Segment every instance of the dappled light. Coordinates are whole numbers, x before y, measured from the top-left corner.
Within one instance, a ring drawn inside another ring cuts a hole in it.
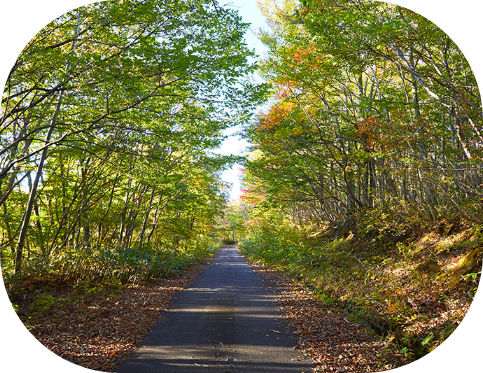
[[[23,46],[6,79],[0,114],[0,263],[10,312],[47,350],[81,367],[108,372],[132,373],[163,372],[344,373],[377,372],[401,367],[434,352],[455,332],[472,307],[481,277],[483,246],[483,113],[477,80],[463,52],[447,34],[428,19],[399,5],[371,0],[270,0],[223,2],[216,0],[124,0],[98,2],[76,8],[50,21]],[[267,24],[250,24],[256,5]],[[18,371],[23,360],[12,356]],[[224,181],[230,173],[235,182]]]
[[[234,247],[225,247],[204,272],[189,289],[175,299],[159,324],[154,327],[133,358],[121,366],[120,373],[127,373],[153,369],[155,367],[161,371],[202,372],[211,369],[224,367],[229,371],[248,369],[255,372],[300,372],[309,367],[308,363],[303,361],[293,347],[295,342],[287,325],[284,325],[277,309],[275,300],[267,296],[260,283],[253,274],[252,269],[240,256]]]

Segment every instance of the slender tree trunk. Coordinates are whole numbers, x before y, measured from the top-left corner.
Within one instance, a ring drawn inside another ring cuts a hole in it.
[[[154,187],[153,187],[150,198],[147,210],[144,217],[143,223],[140,234],[139,239],[139,248],[141,248],[143,243],[144,235],[146,230],[147,224],[149,217],[153,200],[156,188]]]
[[[84,241],[87,248],[91,248],[91,237],[90,226],[88,218],[85,214],[84,216],[85,217],[84,230]]]
[[[402,178],[401,185],[401,194],[404,201],[408,202],[409,200],[407,182],[407,170],[403,171],[401,178]]]
[[[118,241],[119,244],[122,243],[124,231],[125,229],[125,222],[128,205],[130,197],[131,186],[132,182],[132,178],[129,178],[128,183],[128,189],[126,193],[123,209],[121,213],[120,220],[121,218],[121,226]]]
[[[8,221],[7,214],[7,210],[6,205],[3,205],[4,214],[4,218],[5,226],[7,233],[7,239],[10,246],[10,250],[12,255],[16,254],[15,253],[15,246],[14,239],[15,231],[12,235],[12,231],[10,226],[10,222]]]
[[[40,220],[40,216],[39,212],[38,203],[39,202],[35,201],[33,206],[34,212],[37,218],[36,222],[36,226],[39,233],[39,243],[42,255],[45,255],[45,247],[43,243],[43,233],[41,224]],[[27,175],[29,186],[29,190],[33,189],[32,188],[32,182],[30,172],[28,172]]]
[[[109,251],[115,234],[117,230],[117,225],[112,232],[108,242],[107,250]]]
[[[42,174],[45,161],[47,157],[48,146],[56,125],[57,117],[61,109],[64,95],[64,89],[62,89],[53,115],[50,124],[44,143],[45,147],[42,151],[36,173],[36,176],[30,192],[26,210],[23,216],[21,229],[16,248],[15,265],[14,274],[20,274],[22,267],[22,259],[23,249],[25,245],[25,241],[32,211],[34,204],[39,183]],[[74,35],[78,35],[79,29],[79,17],[76,30]],[[75,40],[72,44],[71,51],[75,48]],[[70,70],[70,62],[67,67],[67,70]]]
[[[151,230],[147,238],[147,242],[150,242],[152,236],[157,226],[158,222],[159,215],[159,211],[161,206],[163,196],[161,192],[156,208],[154,215],[154,219]]]
[[[31,215],[35,200],[40,178],[47,155],[47,145],[42,152],[38,167],[37,166],[36,176],[30,192],[26,210],[23,217],[22,225],[16,248],[15,263],[15,267],[14,274],[21,274],[22,258],[22,254],[24,246]],[[63,91],[62,91],[47,134],[44,142],[46,146],[50,141],[55,125],[56,119],[61,107],[62,101]]]
[[[16,181],[19,171],[20,167],[17,165],[13,170],[8,180],[5,188],[0,190],[0,206],[4,204],[12,191],[14,190],[15,186],[19,184],[29,173],[23,176],[20,180]],[[29,139],[25,141],[23,149],[23,153],[26,153],[33,139]],[[17,151],[18,146],[14,146],[11,152],[11,158],[15,158]],[[20,133],[23,134],[24,130]]]
[[[103,227],[103,223],[109,212],[112,205],[116,184],[119,177],[119,172],[114,179],[110,194],[108,206],[101,219],[98,224],[98,238],[97,247],[100,248],[101,243],[108,231],[106,228],[104,236],[102,235]],[[122,160],[121,159],[121,163],[120,166],[122,164]]]

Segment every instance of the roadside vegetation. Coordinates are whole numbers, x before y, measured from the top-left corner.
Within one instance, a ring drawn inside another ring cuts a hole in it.
[[[281,271],[309,290],[325,304],[342,309],[350,320],[357,322],[379,335],[387,342],[397,347],[399,352],[412,359],[420,358],[441,344],[457,328],[470,306],[481,276],[481,255],[483,251],[483,230],[481,225],[470,226],[444,222],[431,226],[405,226],[399,225],[376,228],[362,228],[349,233],[344,237],[335,238],[333,229],[322,230],[293,225],[280,216],[273,216],[270,223],[259,221],[239,243],[241,251],[254,262]]]
[[[370,0],[261,0],[260,6],[269,27],[258,34],[269,50],[262,62],[248,63],[254,55],[242,41],[248,27],[235,12],[211,0],[127,0],[95,3],[74,10],[52,21],[29,42],[12,68],[3,93],[0,117],[0,259],[3,278],[13,306],[23,321],[53,351],[75,334],[64,321],[63,307],[73,310],[72,321],[84,327],[76,349],[96,338],[96,348],[123,331],[122,321],[133,315],[110,314],[109,308],[122,313],[121,303],[143,302],[152,322],[162,310],[144,297],[155,283],[179,278],[189,267],[214,254],[221,245],[237,242],[243,253],[253,261],[286,273],[326,304],[342,309],[349,318],[378,334],[407,361],[420,358],[441,344],[458,326],[470,306],[481,277],[483,242],[483,116],[476,79],[462,52],[445,33],[428,20],[400,6]],[[217,155],[213,150],[221,144],[224,130],[239,124],[250,147],[246,158]],[[236,162],[243,162],[243,194],[240,201],[228,205],[227,187],[219,174]],[[109,314],[114,330],[107,334],[98,321]],[[267,83],[257,84],[249,77],[258,70]],[[79,323],[84,312],[95,325]],[[74,362],[92,359],[78,351]],[[107,369],[96,360],[83,366]],[[252,111],[263,103],[265,107],[255,116]],[[133,348],[140,335],[126,343]],[[124,351],[113,346],[113,355]]]
[[[168,0],[128,1],[97,2],[72,10],[49,23],[25,46],[11,70],[3,92],[0,116],[0,256],[2,275],[11,302],[23,322],[37,334],[75,335],[75,330],[65,332],[70,323],[45,320],[65,317],[64,308],[76,313],[71,323],[78,322],[84,312],[99,327],[104,315],[90,312],[101,307],[116,307],[113,298],[134,292],[133,287],[148,287],[169,279],[177,278],[194,265],[213,255],[221,246],[214,230],[228,198],[228,186],[221,178],[221,172],[233,164],[237,157],[219,155],[214,151],[224,139],[223,131],[247,119],[265,94],[264,86],[251,82],[249,76],[257,67],[247,59],[255,54],[244,44],[243,36],[247,28],[236,12],[210,0],[193,0],[178,2]],[[79,307],[91,302],[105,302],[105,306]],[[84,339],[76,345],[79,349],[90,340]]]
[[[236,161],[236,157],[218,155],[214,150],[224,140],[223,131],[250,116],[251,110],[263,97],[264,87],[251,82],[249,76],[257,67],[246,60],[255,53],[247,48],[242,39],[247,27],[236,13],[211,1],[196,0],[177,3],[163,0],[99,2],[75,9],[54,20],[31,39],[12,68],[3,93],[0,121],[0,255],[3,277],[7,284],[20,283],[28,279],[45,278],[52,281],[137,283],[155,278],[175,275],[189,263],[209,254],[215,243],[214,228],[227,200],[228,185],[221,180],[220,173]]]
[[[150,329],[159,319],[162,314],[169,306],[173,295],[187,286],[199,275],[211,260],[205,259],[185,267],[178,267],[175,276],[169,279],[158,277],[152,281],[146,281],[136,284],[121,284],[114,280],[98,282],[80,281],[74,283],[64,282],[53,282],[46,278],[41,277],[26,280],[10,292],[18,316],[33,336],[49,350],[68,361],[86,368],[107,372],[118,371],[121,362],[130,358]]]

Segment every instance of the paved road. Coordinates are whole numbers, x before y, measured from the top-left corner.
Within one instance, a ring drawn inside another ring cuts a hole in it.
[[[143,373],[162,372],[199,373],[203,372],[290,373],[310,372],[310,364],[302,359],[298,352],[292,348],[295,344],[290,328],[286,326],[276,308],[275,302],[268,297],[263,286],[240,255],[234,246],[227,246],[221,252],[189,288],[179,293],[171,304],[171,308],[155,326],[132,359],[122,364],[119,373]]]

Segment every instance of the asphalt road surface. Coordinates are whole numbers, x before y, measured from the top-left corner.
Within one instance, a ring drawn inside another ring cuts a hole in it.
[[[263,286],[240,255],[234,246],[226,246],[189,288],[181,291],[171,304],[171,308],[154,327],[131,360],[121,364],[119,373],[177,372],[182,373],[220,372],[273,373],[298,373],[310,371],[310,363],[299,355],[298,351],[293,349],[295,342],[292,331],[283,321],[282,317],[276,309],[276,302],[268,296]]]

